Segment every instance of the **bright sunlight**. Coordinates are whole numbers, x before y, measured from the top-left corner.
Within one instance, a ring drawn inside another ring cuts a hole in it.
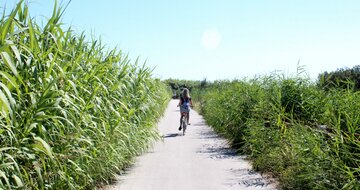
[[[220,44],[221,40],[221,36],[217,29],[209,29],[204,32],[202,36],[202,46],[206,49],[217,49]]]

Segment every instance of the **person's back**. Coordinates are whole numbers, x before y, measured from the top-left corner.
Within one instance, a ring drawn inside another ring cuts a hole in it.
[[[189,90],[186,88],[184,88],[182,94],[182,95],[179,102],[178,107],[180,106],[180,121],[182,117],[184,113],[185,113],[187,120],[188,125],[190,125],[189,118],[190,106],[192,106],[192,102],[191,98],[189,94]],[[179,130],[182,130],[181,126],[180,124]]]
[[[181,97],[181,100],[180,101],[182,102],[181,107],[185,110],[189,109],[190,99],[192,98],[188,97],[183,98],[185,97]]]

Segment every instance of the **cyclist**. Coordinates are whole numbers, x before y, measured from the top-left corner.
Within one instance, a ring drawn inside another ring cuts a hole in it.
[[[177,106],[179,107],[180,105],[180,124],[181,122],[181,117],[184,112],[186,115],[188,125],[190,125],[189,119],[190,105],[191,107],[193,106],[192,101],[189,92],[190,91],[186,88],[184,88],[181,95],[180,100]],[[182,128],[181,123],[179,129],[180,131]]]

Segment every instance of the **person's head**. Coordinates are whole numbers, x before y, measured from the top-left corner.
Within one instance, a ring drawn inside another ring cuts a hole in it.
[[[187,88],[184,88],[182,93],[182,97],[187,98],[191,97],[190,96],[189,91]]]

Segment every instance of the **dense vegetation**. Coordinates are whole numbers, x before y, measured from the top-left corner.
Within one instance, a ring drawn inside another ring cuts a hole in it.
[[[43,28],[37,25],[29,15],[27,5],[20,1],[8,16],[3,14],[0,23],[0,189],[79,189],[90,188],[100,181],[105,181],[118,171],[122,169],[131,162],[132,157],[140,153],[149,146],[152,140],[158,137],[154,124],[162,113],[166,104],[168,93],[164,84],[151,76],[151,71],[146,67],[130,61],[117,50],[108,50],[98,41],[87,42],[85,35],[76,35],[70,29],[64,30],[60,21],[63,11],[55,5],[53,14]]]
[[[193,99],[201,102],[201,111],[207,123],[219,133],[227,137],[240,152],[248,154],[252,161],[255,169],[271,173],[279,179],[281,188],[286,189],[360,189],[360,114],[359,110],[360,104],[360,93],[349,89],[323,88],[300,74],[293,77],[286,77],[282,75],[274,74],[273,75],[261,77],[249,80],[217,81],[209,84],[201,90],[194,88],[192,94]]]
[[[319,85],[326,89],[331,88],[339,88],[346,89],[350,88],[356,90],[360,90],[360,66],[358,65],[351,68],[341,68],[335,71],[331,72],[325,72],[319,75],[319,82],[318,80]]]
[[[168,85],[170,88],[172,92],[173,96],[173,98],[177,98],[181,96],[180,95],[183,89],[186,88],[190,90],[191,91],[196,89],[200,89],[196,91],[196,92],[200,92],[199,90],[200,90],[204,89],[207,85],[208,83],[206,79],[205,79],[201,81],[182,80],[177,79],[166,79],[168,80],[164,80],[164,83]]]

